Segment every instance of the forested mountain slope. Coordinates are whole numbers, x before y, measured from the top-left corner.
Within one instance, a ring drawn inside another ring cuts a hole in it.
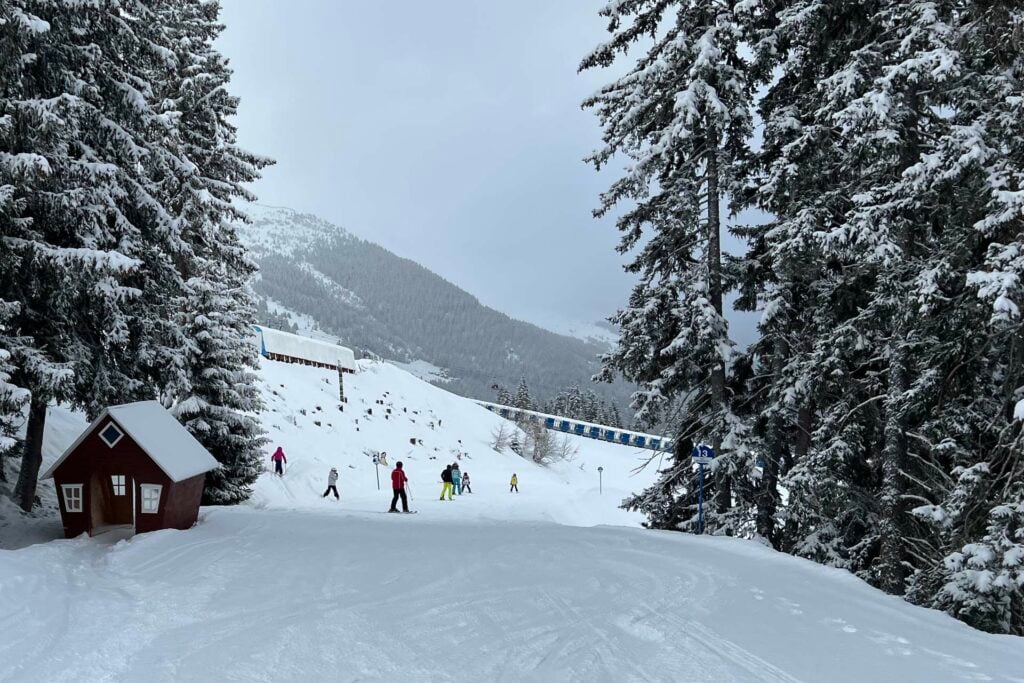
[[[283,310],[311,317],[323,331],[337,336],[347,345],[404,363],[421,359],[444,369],[450,378],[445,387],[467,396],[493,399],[495,383],[512,388],[524,377],[534,397],[546,400],[571,384],[588,385],[598,366],[597,357],[605,348],[600,344],[563,336],[512,318],[480,303],[475,297],[418,264],[353,235],[317,217],[288,209],[255,205],[247,208],[254,223],[240,227],[240,234],[262,268],[255,289],[270,312]],[[631,391],[625,384],[594,386],[601,395],[623,405]]]

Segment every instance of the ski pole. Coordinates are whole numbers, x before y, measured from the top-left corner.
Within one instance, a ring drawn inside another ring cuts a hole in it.
[[[408,492],[408,496],[410,503],[413,499],[413,497],[411,491],[411,486],[407,480],[406,482],[406,488]]]

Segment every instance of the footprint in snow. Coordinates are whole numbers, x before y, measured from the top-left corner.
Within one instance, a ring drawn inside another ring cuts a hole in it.
[[[823,623],[840,627],[843,632],[850,633],[855,633],[859,630],[854,626],[846,622],[842,619],[837,618],[823,619]]]
[[[793,615],[802,615],[804,610],[800,609],[800,604],[783,597],[776,599],[783,607],[788,609],[789,613]]]

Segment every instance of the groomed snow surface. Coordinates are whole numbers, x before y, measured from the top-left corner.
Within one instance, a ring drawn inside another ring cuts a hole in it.
[[[262,369],[269,409],[263,420],[274,442],[286,449],[291,467],[283,479],[263,475],[251,506],[204,509],[196,529],[145,534],[115,544],[101,538],[56,540],[0,554],[0,681],[309,681],[482,681],[1024,681],[1024,640],[977,632],[937,611],[918,608],[874,590],[854,577],[738,540],[641,530],[636,517],[615,508],[623,494],[646,484],[654,473],[630,477],[638,451],[579,438],[577,460],[543,470],[509,453],[498,454],[486,446],[498,417],[388,365],[366,364],[361,375],[346,377],[347,409],[338,411],[336,374],[267,362]],[[400,457],[408,466],[417,515],[388,515],[387,472],[382,470],[380,494],[366,449]],[[438,502],[440,468],[460,449],[475,492],[451,502]],[[342,502],[320,499],[330,466],[339,468]],[[512,470],[519,474],[521,494],[507,492]],[[48,439],[69,439],[65,419]],[[596,466],[604,466],[605,492],[598,493]],[[393,417],[382,419],[389,402]]]

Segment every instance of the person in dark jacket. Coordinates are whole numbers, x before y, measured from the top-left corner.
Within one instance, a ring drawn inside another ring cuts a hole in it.
[[[443,484],[440,500],[445,500],[446,493],[449,501],[453,500],[453,483],[452,466],[448,465],[442,473],[441,476]]]
[[[327,497],[332,491],[335,496],[336,500],[340,500],[340,496],[337,489],[336,484],[338,477],[338,473],[336,468],[331,468],[328,478],[328,484],[327,488],[321,497]]]
[[[399,460],[391,474],[393,493],[393,497],[389,512],[398,513],[397,503],[400,498],[403,508],[403,512],[409,512],[406,490],[406,485],[408,480],[403,468],[403,463]]]

